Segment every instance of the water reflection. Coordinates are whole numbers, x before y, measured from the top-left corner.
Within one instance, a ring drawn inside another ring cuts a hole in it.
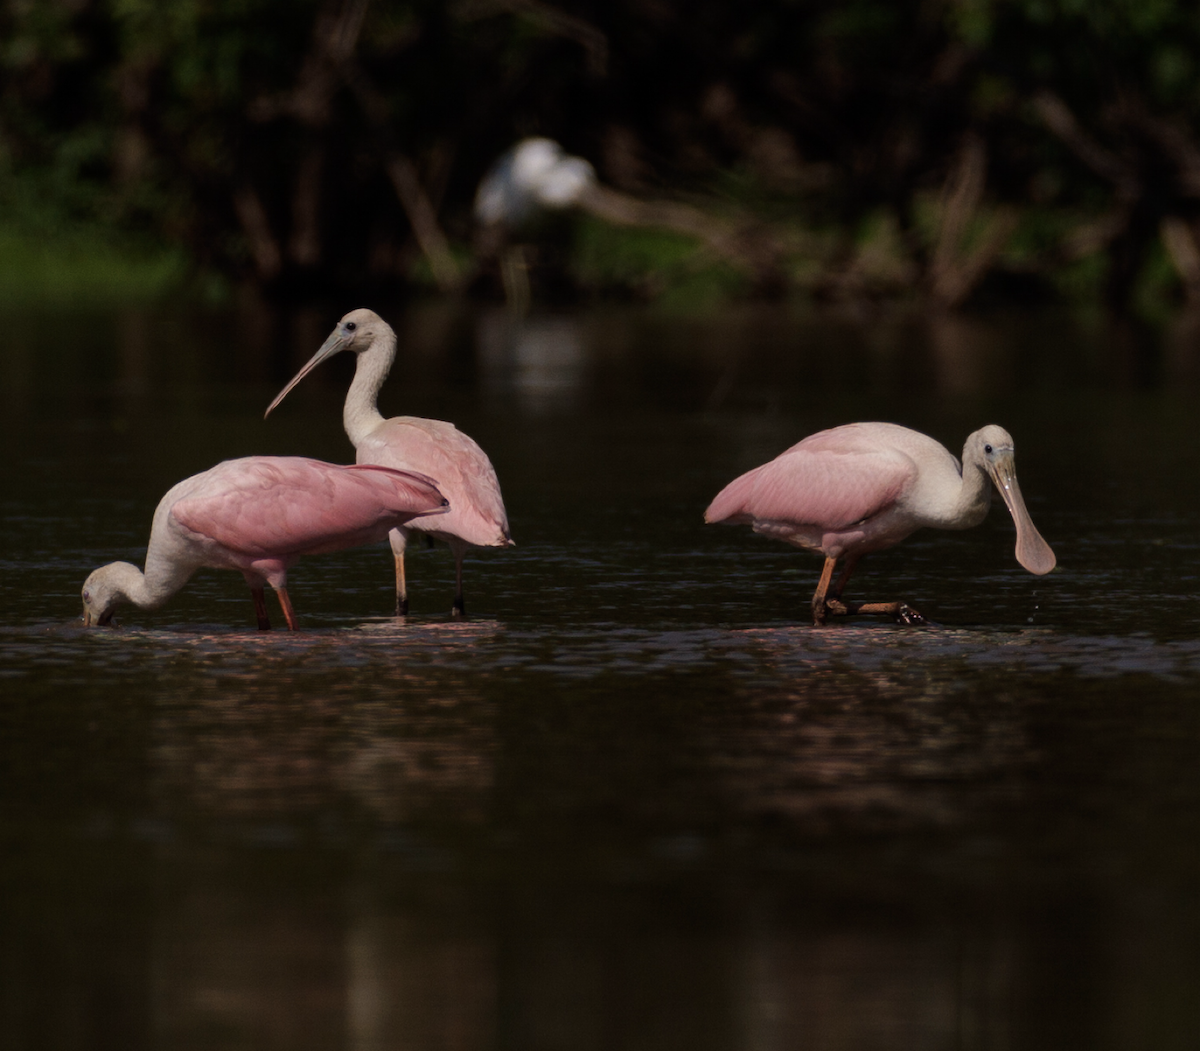
[[[1169,384],[1195,388],[1200,382],[1200,308],[1192,306],[1172,320],[1165,333],[1164,360],[1164,379]]]
[[[313,559],[296,570],[306,630],[294,637],[229,630],[247,618],[243,590],[219,574],[202,575],[168,607],[104,634],[71,627],[86,572],[116,557],[140,558],[153,505],[171,483],[226,456],[270,451],[349,459],[339,413],[348,373],[332,362],[281,419],[264,424],[261,409],[342,312],[278,312],[248,303],[229,316],[159,310],[63,320],[55,334],[18,325],[0,349],[5,435],[0,682],[0,1044],[21,1047],[603,1048],[1188,1046],[1196,1030],[1200,786],[1196,572],[1197,469],[1188,318],[1180,318],[1156,361],[1099,322],[873,313],[826,316],[787,307],[723,311],[699,320],[620,310],[525,319],[439,303],[396,312],[401,361],[383,396],[394,411],[452,419],[487,447],[500,472],[521,547],[474,563],[480,619],[448,621],[449,560],[421,560],[423,606],[403,623],[377,618],[391,603],[386,549]],[[897,418],[952,442],[989,419],[1012,425],[1036,518],[1062,549],[1062,570],[1033,582],[1011,564],[1008,526],[913,541],[863,571],[955,626],[907,632],[884,624],[806,625],[815,562],[702,525],[703,505],[727,479],[821,426],[858,418]]]
[[[798,936],[782,936],[778,905],[758,916],[753,938],[744,948],[746,1027],[751,1038],[744,1046],[765,1047],[875,1048],[880,1047],[1007,1047],[1012,1045],[1018,990],[1015,978],[1015,932],[991,930],[987,922],[963,923],[950,912],[933,918],[898,910],[883,922],[861,918],[841,922],[809,916]]]
[[[1190,349],[1195,312],[1183,312],[1160,333],[1124,322],[1054,313],[975,315],[888,310],[818,312],[781,306],[733,308],[698,318],[621,310],[517,316],[502,310],[431,302],[396,311],[380,307],[399,334],[397,373],[384,391],[405,390],[399,411],[427,411],[421,403],[445,399],[447,388],[478,389],[499,411],[538,415],[555,406],[576,408],[602,399],[618,405],[633,398],[700,410],[776,412],[829,403],[830,395],[857,398],[863,410],[852,413],[846,403],[821,424],[871,416],[917,422],[912,407],[953,416],[957,399],[970,403],[1038,388],[1075,395],[1082,385],[1134,390],[1192,381],[1195,355]],[[338,316],[334,312],[309,308],[287,311],[248,298],[229,313],[136,308],[99,316],[64,314],[51,334],[13,325],[13,336],[0,346],[4,391],[16,411],[45,410],[80,416],[95,399],[117,397],[123,413],[151,411],[176,398],[196,412],[217,393],[257,404],[310,357]],[[303,394],[309,401],[334,400],[345,387],[348,366],[331,368]]]
[[[929,341],[934,355],[938,389],[947,397],[974,397],[1011,390],[1015,380],[1017,345],[984,321],[948,313],[936,313],[929,320]]]
[[[117,342],[119,357],[119,370],[114,385],[114,392],[121,398],[135,400],[144,397],[150,388],[150,321],[145,310],[127,308],[118,318]]]
[[[974,886],[929,873],[898,874],[887,849],[862,848],[851,865],[828,870],[836,856],[814,845],[809,865],[780,878],[678,879],[621,885],[532,875],[484,880],[452,869],[423,874],[380,854],[359,864],[291,849],[243,852],[123,846],[122,855],[78,849],[70,857],[83,868],[42,871],[42,894],[7,895],[0,905],[7,996],[0,1005],[0,1024],[15,1046],[169,1047],[187,1049],[252,1046],[316,1049],[554,1047],[735,1048],[809,1046],[854,1049],[925,1046],[1058,1048],[1066,1032],[1092,1046],[1124,1046],[1148,1031],[1162,1034],[1166,1045],[1185,1047],[1199,1015],[1186,976],[1198,927],[1195,909],[1168,880],[1150,878],[1130,890],[1093,873],[1076,892],[1032,897],[999,858],[993,876]],[[26,856],[9,857],[7,871],[36,875]],[[136,881],[128,881],[128,860],[138,861]]]
[[[719,720],[709,746],[724,789],[743,813],[770,817],[821,835],[848,828],[860,833],[920,828],[951,828],[968,820],[974,808],[993,809],[1013,801],[1016,773],[1039,758],[1025,731],[1020,708],[973,704],[959,676],[949,676],[939,666],[908,668],[901,666],[865,673],[854,667],[817,667],[787,678],[772,692],[755,691],[744,697],[736,736]],[[769,644],[763,655],[771,661]]]
[[[474,677],[418,661],[409,642],[393,664],[361,663],[361,656],[328,661],[329,643],[307,653],[258,654],[253,668],[240,668],[209,658],[201,675],[185,684],[175,682],[156,708],[152,726],[155,792],[185,813],[201,813],[206,821],[252,821],[259,825],[322,814],[330,821],[369,820],[389,825],[452,816],[457,823],[482,820],[492,776],[493,733],[489,708]],[[291,838],[304,834],[293,827],[278,832]],[[455,659],[451,652],[441,647],[441,658]]]
[[[359,873],[350,889],[345,948],[346,968],[346,1051],[382,1051],[403,1046],[419,1051],[484,1051],[497,1046],[497,1001],[501,990],[499,945],[477,894],[457,881],[408,881],[398,894],[385,873],[370,870]]]
[[[568,408],[577,401],[585,381],[588,363],[583,329],[577,317],[569,316],[528,316],[497,309],[483,313],[478,321],[477,342],[485,389],[502,396],[513,392],[519,405],[527,411],[536,413],[554,408]]]

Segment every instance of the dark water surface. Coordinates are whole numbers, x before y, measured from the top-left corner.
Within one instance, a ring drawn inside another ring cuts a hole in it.
[[[229,456],[276,452],[350,461],[338,411],[352,361],[324,365],[265,423],[261,409],[328,331],[337,314],[148,313],[6,319],[0,350],[0,506],[0,1048],[562,1049],[1195,1048],[1200,1029],[1200,459],[1197,345],[1187,318],[1162,334],[1131,334],[1102,321],[1028,315],[973,319],[816,316],[762,308],[691,319],[626,311],[535,317],[515,327],[500,314],[428,307],[394,315],[403,346],[381,408],[453,420],[489,450],[503,485],[517,547],[468,558],[466,623],[451,621],[452,563],[443,549],[411,558],[412,616],[393,622],[386,546],[301,561],[289,580],[304,632],[259,634],[239,575],[205,571],[160,612],[125,611],[118,631],[79,627],[79,588],[90,569],[119,557],[141,562],[154,504],[173,482]],[[998,505],[982,528],[959,534],[923,533],[863,564],[852,591],[869,598],[907,598],[943,626],[913,629],[863,621],[815,631],[805,620],[820,561],[737,529],[704,527],[701,512],[723,483],[821,426],[882,418],[915,426],[954,447],[986,421],[1009,427],[1030,512],[1060,558],[1054,575],[1034,579],[1014,562],[1012,525]]]

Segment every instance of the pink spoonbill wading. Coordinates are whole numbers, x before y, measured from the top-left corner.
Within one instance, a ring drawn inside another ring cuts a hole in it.
[[[922,623],[923,617],[904,602],[843,602],[842,592],[862,555],[893,546],[923,526],[955,530],[975,527],[986,517],[991,497],[990,480],[999,491],[1016,525],[1015,559],[1032,574],[1048,574],[1056,564],[1055,554],[1036,529],[1025,506],[1015,473],[1013,439],[1003,428],[990,424],[967,437],[961,462],[941,444],[922,434],[893,423],[853,423],[812,434],[771,461],[736,478],[715,497],[704,515],[707,523],[749,524],[755,532],[825,555],[824,567],[812,603],[813,624],[822,625],[830,615],[884,614],[904,623]],[[840,577],[830,587],[838,560],[844,563]]]
[[[409,612],[404,553],[414,531],[448,543],[455,561],[456,578],[453,614],[465,616],[463,589],[463,558],[469,547],[501,547],[513,545],[497,476],[490,460],[479,445],[449,422],[405,416],[384,419],[377,408],[377,396],[395,358],[396,338],[392,327],[368,308],[347,312],[316,353],[274,399],[263,415],[269,415],[295,386],[319,364],[343,350],[357,354],[356,370],[344,403],[343,424],[360,464],[376,464],[421,472],[433,478],[450,503],[449,513],[432,520],[418,519],[394,529],[390,535],[395,567],[397,617]]]
[[[263,588],[268,583],[275,589],[289,629],[297,630],[297,619],[286,589],[287,569],[302,555],[330,552],[383,540],[391,530],[418,517],[445,514],[448,503],[431,479],[418,473],[375,466],[340,466],[298,457],[255,456],[223,462],[172,487],[161,500],[154,515],[144,571],[129,562],[115,562],[93,571],[82,588],[85,625],[109,625],[116,606],[125,601],[144,609],[158,609],[202,567],[241,570],[250,588],[260,631],[270,629]]]

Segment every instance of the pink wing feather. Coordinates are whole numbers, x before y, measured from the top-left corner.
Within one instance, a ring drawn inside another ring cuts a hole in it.
[[[835,432],[821,432],[790,448],[775,459],[735,479],[718,494],[706,512],[705,521],[737,524],[764,521],[784,522],[836,531],[874,516],[892,504],[917,475],[912,459],[902,453],[845,442],[845,435],[832,442]]]
[[[417,528],[452,534],[476,546],[502,546],[510,542],[508,522],[496,473],[487,455],[477,443],[450,423],[413,417],[396,417],[383,422],[357,448],[358,463],[374,463],[419,471],[434,478],[450,501],[450,512],[436,520],[413,524]]]
[[[433,481],[421,474],[371,465],[339,466],[302,458],[278,457],[254,457],[224,462],[198,478],[199,486],[172,506],[172,516],[187,530],[210,538],[228,549],[256,558],[287,556],[335,550],[385,536],[389,529],[415,516],[443,511],[446,503]]]

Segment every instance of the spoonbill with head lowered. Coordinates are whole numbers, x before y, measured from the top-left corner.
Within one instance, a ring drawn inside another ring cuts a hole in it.
[[[412,417],[383,418],[377,409],[377,396],[395,358],[396,338],[392,327],[370,310],[357,308],[344,316],[317,352],[276,397],[263,415],[268,415],[312,369],[341,350],[357,354],[356,370],[344,404],[343,420],[346,433],[356,449],[358,464],[376,464],[421,472],[433,478],[450,503],[450,511],[435,522],[417,519],[393,530],[389,537],[394,556],[396,587],[396,616],[405,615],[409,611],[404,556],[410,535],[416,531],[448,543],[455,560],[456,586],[453,608],[454,615],[465,615],[463,588],[463,559],[468,547],[500,547],[513,545],[497,477],[491,462],[479,445],[449,422]]]
[[[1032,523],[1017,483],[1012,437],[1000,426],[988,425],[967,437],[961,462],[938,442],[918,432],[890,423],[855,423],[822,431],[806,438],[771,461],[740,476],[720,491],[705,513],[706,523],[750,524],[754,531],[825,555],[824,568],[812,602],[814,624],[823,624],[829,614],[882,613],[909,624],[922,621],[920,614],[903,602],[843,603],[842,590],[862,555],[892,546],[920,528],[965,529],[982,523],[990,504],[990,480],[999,491],[1016,525],[1016,558],[1023,567],[1037,575],[1049,573],[1056,564],[1054,553]],[[831,590],[832,573],[839,560],[844,560],[843,572]]]
[[[444,514],[447,502],[431,480],[422,474],[376,466],[339,466],[302,458],[257,456],[225,461],[172,487],[161,500],[154,515],[144,572],[128,562],[115,562],[93,571],[82,589],[85,625],[107,625],[119,603],[128,602],[145,609],[159,609],[201,566],[241,570],[250,588],[260,630],[270,629],[264,596],[265,583],[274,587],[290,630],[297,630],[296,616],[286,590],[287,569],[302,555],[330,552],[381,540],[393,529],[420,516]]]

